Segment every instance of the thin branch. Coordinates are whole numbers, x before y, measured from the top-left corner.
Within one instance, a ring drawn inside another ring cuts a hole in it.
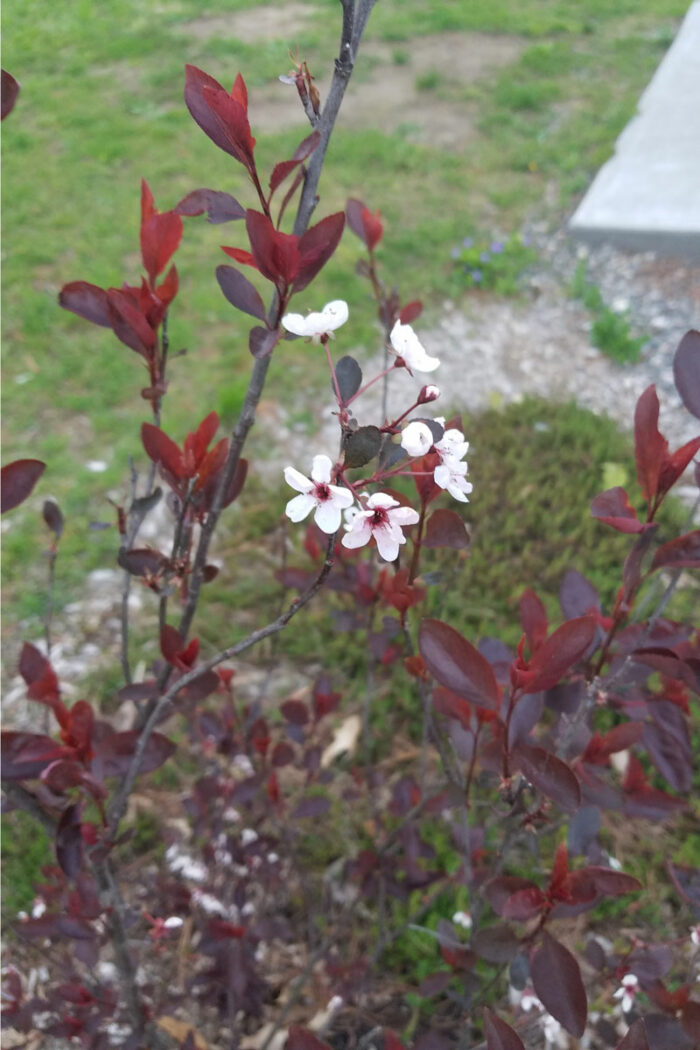
[[[128,798],[139,770],[149,740],[167,707],[182,689],[226,660],[241,654],[254,646],[264,639],[284,629],[291,620],[320,590],[334,564],[333,551],[336,533],[329,537],[326,557],[317,577],[302,595],[293,601],[287,609],[272,622],[254,631],[241,641],[223,650],[196,668],[177,679],[157,701],[141,731],[130,767],[110,807],[110,835],[113,839],[119,824],[126,810]]]

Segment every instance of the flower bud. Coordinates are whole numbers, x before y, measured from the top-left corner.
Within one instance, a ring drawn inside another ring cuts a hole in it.
[[[423,404],[431,402],[437,399],[440,395],[440,391],[438,387],[434,385],[426,385],[421,390],[418,399],[418,404]]]

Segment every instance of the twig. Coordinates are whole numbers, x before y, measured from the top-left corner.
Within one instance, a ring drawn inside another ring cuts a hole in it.
[[[196,668],[177,679],[155,703],[141,731],[130,767],[110,807],[109,819],[110,835],[113,839],[127,806],[128,798],[139,770],[149,740],[164,711],[179,692],[206,672],[213,669],[226,660],[241,654],[264,639],[284,629],[290,621],[319,591],[334,565],[333,550],[335,539],[334,533],[329,539],[326,558],[318,576],[302,595],[291,603],[287,610],[270,623],[254,631],[241,641],[223,650]]]

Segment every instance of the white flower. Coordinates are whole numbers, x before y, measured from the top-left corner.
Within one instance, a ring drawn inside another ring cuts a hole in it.
[[[621,999],[621,1006],[623,1013],[628,1013],[631,1009],[634,1003],[635,997],[638,987],[638,979],[634,974],[628,973],[622,979],[621,986],[614,994],[614,998]]]
[[[690,936],[691,942],[694,947],[700,947],[700,924],[690,928]]]
[[[311,312],[307,316],[291,313],[285,315],[282,319],[282,324],[286,330],[295,335],[311,338],[316,344],[324,337],[333,337],[332,333],[347,321],[349,313],[347,302],[340,300],[327,303],[320,312]]]
[[[466,930],[470,930],[472,928],[473,922],[469,913],[461,910],[454,913],[452,917],[452,922],[455,924],[460,926]]]
[[[357,516],[357,515],[361,513],[361,509],[356,505],[353,505],[343,511],[343,516],[344,522],[343,527],[345,531],[350,531]]]
[[[429,356],[410,325],[404,325],[398,320],[390,333],[390,342],[397,355],[402,358],[409,370],[415,370],[421,372],[429,372],[439,367],[439,359]]]
[[[258,833],[254,829],[248,828],[243,828],[241,835],[241,842],[244,847],[254,843],[258,840]]]
[[[556,1048],[563,1046],[568,1047],[568,1040],[564,1034],[560,1023],[553,1017],[549,1014],[545,1014],[542,1019],[543,1034],[545,1038],[547,1050],[551,1047]]]
[[[473,490],[473,485],[466,481],[467,465],[466,461],[460,461],[447,457],[434,469],[434,480],[436,485],[446,490],[456,499],[461,502],[469,502],[468,495]]]
[[[365,510],[358,513],[354,519],[351,529],[342,539],[343,546],[352,549],[365,545],[374,537],[380,556],[388,562],[393,562],[397,558],[400,546],[406,542],[406,538],[403,534],[402,527],[417,523],[420,515],[411,508],[400,506],[398,502],[386,493],[376,493],[368,498]]]
[[[425,455],[431,447],[434,439],[430,429],[424,422],[414,421],[409,423],[403,430],[401,436],[401,446],[409,455],[417,457]]]
[[[342,510],[351,506],[354,500],[352,493],[347,489],[330,484],[332,462],[327,455],[316,455],[313,460],[310,480],[292,467],[285,467],[284,476],[287,483],[301,494],[288,502],[285,513],[294,522],[302,521],[315,507],[314,519],[319,528],[330,536],[340,528]]]
[[[463,459],[467,452],[469,447],[469,442],[465,441],[463,433],[456,428],[450,428],[445,430],[441,439],[435,444],[436,450],[440,453],[442,458],[449,457],[459,460]],[[434,421],[444,426],[444,418],[440,417]]]
[[[527,987],[523,990],[519,1005],[523,1011],[528,1012],[532,1009],[542,1010],[543,1007],[541,1002],[530,987]]]
[[[168,930],[180,928],[183,924],[183,919],[178,916],[170,916],[164,920],[163,927]]]

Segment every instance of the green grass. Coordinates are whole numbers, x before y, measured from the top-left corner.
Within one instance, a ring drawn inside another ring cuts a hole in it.
[[[46,834],[33,818],[21,811],[3,814],[1,823],[2,877],[2,912],[4,925],[14,921],[19,910],[30,911],[32,902],[36,894],[35,884],[39,881],[42,866],[55,863],[55,857]]]
[[[581,260],[576,269],[571,285],[570,292],[573,297],[581,300],[594,317],[591,327],[591,343],[619,364],[632,363],[638,361],[642,348],[646,342],[645,337],[632,337],[629,319],[627,313],[618,313],[605,304],[599,288],[587,278],[585,261]]]

